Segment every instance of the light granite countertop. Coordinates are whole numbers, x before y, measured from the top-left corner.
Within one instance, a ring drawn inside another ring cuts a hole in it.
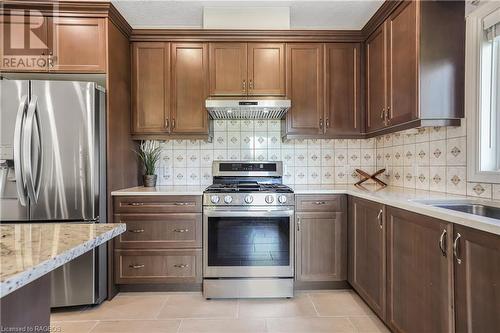
[[[382,188],[374,184],[368,184],[363,188],[359,188],[352,185],[298,185],[292,186],[296,195],[307,194],[346,194],[414,212],[484,231],[500,235],[500,220],[470,214],[432,206],[425,204],[426,200],[441,201],[455,201],[472,200],[478,203],[483,203],[493,206],[500,207],[500,201],[487,200],[438,192],[411,189],[391,186]],[[206,186],[159,186],[155,188],[136,187],[113,192],[114,195],[202,195]]]
[[[202,196],[203,192],[208,186],[165,186],[147,187],[140,186],[114,191],[110,194],[113,196],[129,196],[142,195],[146,196],[155,195],[198,195]]]
[[[0,297],[3,297],[42,276],[124,232],[126,228],[125,224],[96,224],[74,223],[19,223],[15,224],[0,224]]]

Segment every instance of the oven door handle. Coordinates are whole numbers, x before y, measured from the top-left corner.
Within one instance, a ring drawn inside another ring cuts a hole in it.
[[[205,209],[203,212],[204,215],[210,217],[289,217],[293,216],[294,212],[295,211],[291,209],[287,210],[245,210],[241,211],[229,210],[217,210]]]

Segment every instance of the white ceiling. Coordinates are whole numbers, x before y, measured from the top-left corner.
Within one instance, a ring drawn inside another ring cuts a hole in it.
[[[133,28],[202,28],[203,7],[214,7],[218,6],[229,7],[290,7],[290,23],[291,29],[351,29],[360,30],[382,4],[384,0],[353,0],[349,1],[335,0],[311,1],[304,0],[300,1],[193,1],[150,0],[112,0],[113,3]]]

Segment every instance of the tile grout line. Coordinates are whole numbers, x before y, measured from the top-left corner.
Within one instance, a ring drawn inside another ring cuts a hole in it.
[[[353,322],[349,316],[346,317],[346,318],[349,323],[352,327],[353,328],[353,332],[359,332],[359,331],[356,326],[355,326]]]
[[[177,328],[176,333],[179,333],[184,320],[184,318],[181,318],[179,324]]]
[[[314,301],[313,301],[311,296],[310,293],[307,293],[308,298],[311,303],[312,304],[315,311],[317,317],[321,317],[320,316],[315,304],[314,305]]]
[[[99,320],[97,320],[95,324],[92,326],[88,332],[88,333],[92,333],[93,330],[94,332],[94,330],[101,321]]]
[[[172,295],[165,295],[165,300],[163,301],[161,306],[160,306],[156,315],[153,319],[156,320],[160,320],[159,316],[160,316],[162,310],[163,310],[171,296]]]

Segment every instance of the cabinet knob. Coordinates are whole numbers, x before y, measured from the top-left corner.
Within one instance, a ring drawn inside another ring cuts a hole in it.
[[[171,125],[172,129],[174,129],[176,124],[175,123],[175,119],[172,119],[172,124]]]
[[[330,124],[329,119],[328,117],[326,120],[326,128],[330,128]]]
[[[165,128],[167,128],[168,130],[169,126],[169,119],[167,119],[169,118],[165,119]]]
[[[383,121],[385,118],[385,108],[386,107],[382,108],[380,115],[380,117]]]
[[[242,83],[242,90],[244,90],[245,92],[246,88],[246,80],[243,80]]]
[[[319,126],[322,130],[323,126],[323,118],[320,118],[319,122]]]
[[[249,81],[249,89],[253,89],[254,88],[254,84],[251,78]]]

